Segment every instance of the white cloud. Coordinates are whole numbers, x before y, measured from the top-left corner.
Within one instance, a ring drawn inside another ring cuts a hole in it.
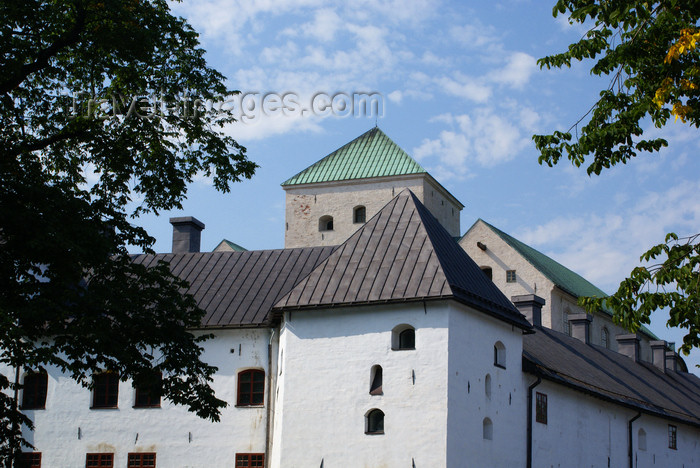
[[[470,166],[490,167],[514,159],[529,143],[529,139],[518,125],[516,119],[499,116],[493,108],[480,108],[469,114],[454,115],[442,114],[435,117],[430,121],[445,123],[453,129],[441,131],[437,139],[426,139],[412,152],[416,157],[425,161],[429,165],[445,167],[451,169],[445,175],[447,179],[466,175],[470,173]]]
[[[341,29],[343,22],[334,9],[324,8],[314,12],[314,22],[303,24],[302,29],[304,33],[322,42],[328,42],[334,39],[337,31]]]
[[[403,97],[403,93],[398,90],[396,90],[388,94],[388,99],[393,102],[398,104],[402,101]]]
[[[490,76],[493,81],[513,88],[520,89],[528,82],[531,76],[537,69],[535,58],[528,54],[521,52],[515,52],[510,55],[506,63],[501,69],[491,72]]]
[[[456,73],[453,78],[443,77],[439,77],[436,81],[443,91],[449,94],[467,99],[479,103],[485,103],[491,96],[491,88],[478,79],[460,73]]]
[[[633,267],[639,265],[639,256],[651,246],[663,242],[666,232],[677,232],[680,236],[696,233],[700,224],[700,201],[697,197],[700,187],[700,182],[685,181],[665,191],[650,191],[634,204],[611,204],[609,208],[601,213],[572,216],[558,216],[543,224],[515,233],[516,237],[538,249],[600,286],[607,292],[613,292],[621,279],[627,276]]]

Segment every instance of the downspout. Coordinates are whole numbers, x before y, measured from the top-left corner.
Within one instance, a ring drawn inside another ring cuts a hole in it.
[[[272,390],[272,380],[273,370],[271,366],[272,364],[272,343],[275,332],[274,327],[271,331],[270,339],[267,347],[268,361],[268,395],[266,413],[267,413],[266,418],[265,455],[265,468],[269,467],[270,445],[271,416],[272,398],[273,393]]]
[[[632,425],[634,421],[641,417],[641,412],[638,412],[632,419],[628,421],[628,450],[629,464],[629,468],[634,468],[633,445],[633,434]]]
[[[532,413],[533,399],[533,392],[534,388],[540,384],[542,380],[541,377],[538,376],[536,381],[528,387],[528,397],[527,420],[527,455],[526,468],[532,468],[532,452],[533,438],[532,434],[533,430],[533,417]]]

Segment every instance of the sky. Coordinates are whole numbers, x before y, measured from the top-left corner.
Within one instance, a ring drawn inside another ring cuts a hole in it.
[[[609,80],[590,76],[588,62],[560,70],[539,70],[536,59],[561,51],[586,31],[581,25],[570,25],[566,18],[552,16],[553,0],[507,0],[486,2],[418,0],[369,1],[287,0],[187,0],[172,5],[174,13],[187,19],[198,32],[209,64],[226,75],[230,87],[241,91],[241,102],[230,104],[239,121],[224,130],[247,148],[248,157],[260,166],[253,178],[234,185],[226,195],[215,191],[209,178],[199,177],[191,185],[183,209],[144,216],[135,221],[157,238],[156,252],[171,251],[171,216],[194,216],[205,223],[202,250],[212,250],[224,237],[249,249],[282,248],[284,241],[284,193],[280,183],[377,125],[462,202],[461,227],[463,233],[480,217],[579,273],[610,294],[651,245],[662,242],[667,231],[685,235],[700,232],[700,162],[696,156],[700,145],[700,132],[679,122],[659,130],[648,124],[645,132],[662,135],[670,146],[659,153],[641,155],[627,164],[592,177],[566,161],[553,168],[539,165],[531,135],[567,129],[587,112]],[[683,332],[666,328],[664,311],[652,316],[651,330],[665,340],[681,343]],[[380,112],[366,113],[353,102],[353,96],[374,94]],[[700,363],[699,350],[685,360],[691,366]],[[282,112],[286,98],[295,102]],[[323,108],[335,96],[332,107]]]

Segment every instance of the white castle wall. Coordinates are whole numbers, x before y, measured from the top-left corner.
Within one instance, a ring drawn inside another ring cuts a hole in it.
[[[533,467],[628,467],[628,422],[638,414],[636,410],[624,408],[544,380],[533,392],[533,419],[535,412],[535,392],[541,392],[547,395],[548,409],[547,424],[533,422]],[[672,468],[695,467],[700,465],[700,430],[683,424],[670,422],[677,426],[677,451],[668,447],[668,421],[648,415],[643,415],[633,423],[633,467],[638,468],[657,467]],[[640,427],[646,431],[646,450],[640,450],[638,437]],[[535,381],[534,377],[526,376],[529,385]]]
[[[221,422],[214,423],[201,419],[184,408],[163,400],[161,408],[134,408],[134,390],[130,382],[120,382],[118,409],[90,409],[92,394],[56,369],[46,369],[49,375],[46,409],[25,411],[37,427],[34,432],[25,432],[25,436],[42,454],[42,468],[60,468],[85,466],[86,453],[101,452],[114,452],[114,467],[127,466],[127,454],[133,452],[157,452],[157,466],[179,468],[233,467],[235,453],[265,453],[266,407],[236,407],[237,372],[249,368],[264,369],[267,377],[267,352],[271,329],[247,329],[242,330],[215,330],[216,338],[205,342],[203,360],[219,368],[212,385],[218,398],[228,401],[229,406],[222,410]],[[14,371],[5,367],[2,372],[14,380]],[[264,403],[269,401],[267,394]]]

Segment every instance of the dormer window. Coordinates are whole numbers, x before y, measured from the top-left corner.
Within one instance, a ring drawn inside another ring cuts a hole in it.
[[[366,221],[366,210],[365,206],[356,206],[353,210],[353,223],[357,224],[360,223],[365,223]]]
[[[328,215],[325,215],[319,218],[319,231],[332,231],[333,229],[333,217]]]

